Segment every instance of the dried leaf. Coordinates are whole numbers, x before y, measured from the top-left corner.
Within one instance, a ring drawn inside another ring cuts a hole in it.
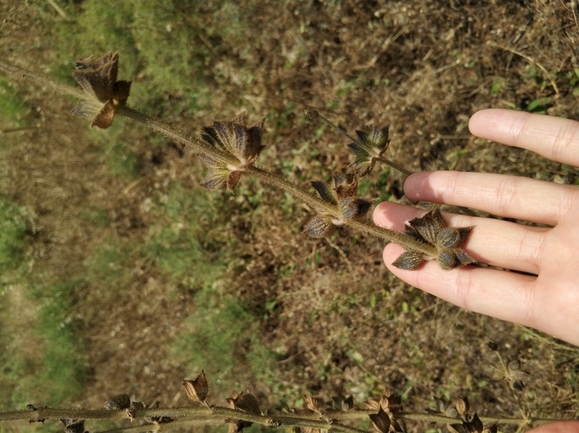
[[[120,394],[115,396],[114,396],[107,400],[104,405],[105,408],[111,410],[120,410],[130,408],[131,402],[129,395],[125,394]]]
[[[355,197],[357,194],[358,185],[358,181],[354,173],[333,172],[333,188],[339,201],[347,197]]]
[[[378,128],[376,127],[368,134],[362,131],[355,131],[361,141],[348,144],[349,148],[353,151],[356,157],[355,161],[350,166],[355,170],[357,177],[362,177],[369,173],[373,168],[376,160],[382,156],[387,149],[389,143],[388,132],[388,127],[384,128]]]
[[[322,200],[332,204],[337,204],[337,200],[335,195],[329,188],[326,184],[320,181],[312,181],[311,184],[318,194]]]
[[[435,208],[420,218],[415,218],[407,223],[405,230],[405,234],[416,240],[420,241],[435,247],[437,252],[436,258],[442,269],[449,270],[461,266],[475,263],[477,262],[459,247],[465,242],[473,227],[448,228],[439,208]],[[400,268],[409,270],[416,269],[425,258],[424,256],[416,251],[408,249],[408,251],[400,256],[393,264]]]
[[[321,238],[330,236],[335,231],[335,227],[332,221],[331,217],[316,216],[308,222],[304,228],[304,231],[306,234],[315,238]]]
[[[209,388],[208,387],[208,382],[205,375],[203,369],[200,374],[193,380],[183,380],[183,384],[185,388],[186,393],[190,400],[196,403],[199,402],[204,403],[207,396]]]
[[[378,432],[383,433],[388,433],[390,426],[390,418],[386,412],[380,407],[378,413],[374,414],[370,414],[369,416],[372,421],[374,427]]]
[[[469,403],[467,397],[463,397],[465,398],[460,398],[456,400],[455,405],[457,411],[460,415],[464,417],[468,412],[469,408]]]
[[[399,256],[393,263],[395,267],[406,270],[415,270],[423,263],[425,259],[423,254],[418,252],[412,251],[406,251]]]
[[[470,421],[469,424],[472,430],[477,433],[482,433],[483,429],[483,424],[482,422],[476,413],[475,413],[473,417]]]
[[[262,415],[258,403],[254,396],[248,393],[246,394],[233,392],[232,397],[227,399],[229,408],[240,410],[258,415]],[[253,424],[247,421],[232,419],[228,419],[225,421],[229,423],[228,429],[228,433],[237,433],[247,427],[251,426]]]
[[[340,211],[342,216],[346,219],[359,219],[364,218],[367,214],[371,206],[371,203],[365,200],[360,198],[351,197],[347,197],[340,201],[339,206]]]
[[[97,59],[87,58],[78,60],[75,64],[75,69],[72,73],[73,77],[87,94],[87,100],[80,102],[71,112],[76,115],[94,116],[91,125],[103,129],[109,128],[113,121],[116,111],[121,107],[125,106],[130,93],[131,82],[125,81],[117,81],[118,65],[118,53],[108,53]]]
[[[84,424],[84,419],[61,419],[61,421],[64,425],[64,432],[67,433],[85,433]]]
[[[244,111],[231,121],[225,122],[215,121],[212,126],[203,128],[202,139],[208,144],[236,158],[239,162],[238,169],[242,169],[253,165],[259,156],[264,147],[261,143],[261,136],[265,121],[265,117],[257,124],[250,127],[246,127],[247,115]]]
[[[304,399],[306,404],[306,408],[314,412],[321,413],[323,409],[324,404],[322,400],[306,395],[305,394]]]

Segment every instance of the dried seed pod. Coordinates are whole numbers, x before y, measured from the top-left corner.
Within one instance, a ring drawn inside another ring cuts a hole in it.
[[[125,106],[130,93],[131,82],[117,80],[118,68],[118,53],[108,53],[97,59],[87,58],[78,60],[75,64],[75,69],[72,73],[73,77],[87,94],[86,100],[79,102],[71,114],[93,117],[91,125],[103,129],[110,127],[118,109]]]
[[[405,235],[435,247],[437,252],[436,258],[442,269],[449,270],[461,266],[476,263],[476,261],[465,252],[459,248],[466,240],[473,227],[448,228],[439,208],[435,208],[420,218],[415,218],[407,223],[405,230]],[[407,249],[407,252],[402,254],[393,264],[402,269],[410,270],[418,268],[425,259],[424,255],[415,250]]]
[[[314,109],[309,108],[305,110],[304,114],[308,117],[313,120],[317,119],[319,117],[319,113],[318,111]]]
[[[248,393],[244,394],[243,392],[239,394],[235,392],[232,392],[232,397],[227,399],[229,408],[240,410],[258,415],[262,415],[258,403],[254,396]],[[252,423],[247,421],[232,419],[227,419],[226,422],[229,423],[228,429],[228,433],[238,433],[246,427],[252,426]]]
[[[364,218],[367,214],[372,204],[364,199],[352,197],[348,197],[340,201],[339,206],[340,211],[342,215],[346,219],[359,219]]]
[[[210,172],[201,184],[205,188],[213,190],[221,190],[226,189],[232,192],[238,182],[242,171],[254,164],[264,147],[261,143],[261,134],[264,126],[265,118],[255,125],[247,127],[247,114],[243,112],[230,121],[224,122],[215,121],[212,125],[203,128],[202,140],[208,145],[236,159],[237,163],[225,163],[207,156],[201,156]]]
[[[336,195],[326,184],[320,181],[312,181],[311,184],[318,194],[322,200],[332,204],[336,204],[338,203]]]
[[[389,144],[388,127],[382,128],[374,127],[369,135],[368,133],[361,131],[355,131],[360,141],[349,144],[348,146],[354,153],[356,157],[355,161],[350,165],[355,171],[357,177],[361,178],[370,172],[373,168],[377,159],[381,157],[387,149]]]
[[[314,412],[321,413],[322,413],[324,405],[323,401],[320,399],[314,398],[308,395],[304,395],[304,399],[306,404],[306,408]]]
[[[465,398],[460,398],[456,400],[455,405],[457,412],[463,417],[464,417],[468,414],[469,406],[468,397],[463,397]]]
[[[183,384],[185,388],[186,393],[190,400],[196,403],[200,402],[204,403],[208,393],[208,382],[203,369],[196,379],[192,380],[183,380]]]
[[[451,227],[447,227],[442,230],[437,236],[437,240],[436,244],[442,248],[454,248],[458,247],[463,244],[470,233],[473,227],[463,227],[457,228]]]
[[[339,201],[347,197],[356,197],[357,193],[358,185],[358,180],[355,174],[351,172],[344,173],[342,172],[333,172],[332,187],[334,190]]]
[[[85,433],[84,423],[84,419],[61,419],[62,424],[63,422],[64,428],[64,432],[67,433]]]
[[[110,410],[120,410],[129,408],[131,405],[131,401],[129,395],[125,394],[120,394],[110,398],[105,402],[104,407]]]
[[[316,216],[308,222],[304,228],[304,232],[308,235],[315,238],[319,238],[328,237],[332,235],[335,230],[335,226],[332,221],[332,217]]]
[[[386,412],[380,407],[378,413],[374,414],[370,414],[369,416],[372,421],[374,428],[380,433],[388,433],[390,426],[390,418]]]
[[[424,256],[422,253],[414,251],[406,251],[399,256],[393,263],[394,266],[405,270],[414,270],[418,268],[424,261]]]

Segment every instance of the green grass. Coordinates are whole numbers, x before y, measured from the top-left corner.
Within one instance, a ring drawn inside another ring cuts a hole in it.
[[[180,286],[189,291],[198,291],[211,284],[225,272],[230,256],[229,251],[233,250],[232,241],[225,238],[222,230],[216,230],[220,223],[219,198],[202,189],[186,190],[176,183],[170,188],[169,192],[158,200],[150,211],[160,223],[150,227],[149,240],[141,252],[148,258],[156,262],[161,271],[169,276],[172,283]]]
[[[25,116],[28,111],[28,108],[22,98],[18,93],[8,82],[1,78],[0,79],[0,129],[5,129],[19,127],[25,125]]]
[[[130,104],[139,107],[147,107],[147,112],[167,119],[170,115],[181,116],[185,113],[192,113],[209,106],[212,97],[210,86],[230,79],[219,70],[213,70],[211,64],[228,54],[229,46],[244,47],[240,40],[244,34],[245,21],[242,17],[253,12],[237,7],[234,3],[226,1],[213,2],[209,5],[198,2],[167,1],[162,3],[152,0],[121,0],[98,2],[83,2],[80,6],[69,5],[67,12],[72,18],[71,22],[60,23],[56,28],[59,41],[55,46],[63,48],[59,54],[61,65],[53,70],[55,77],[70,80],[71,52],[77,57],[97,56],[110,51],[120,51],[120,78],[139,82],[132,87]],[[252,77],[245,77],[242,81],[250,86]],[[244,52],[241,48],[236,56],[244,57]]]
[[[26,259],[26,253],[28,249],[27,240],[27,236],[32,233],[32,216],[31,212],[28,208],[15,204],[0,196],[0,275],[2,275],[2,282],[9,272],[18,270],[24,263]]]
[[[35,287],[27,285],[17,285],[4,288],[2,292],[2,307],[0,319],[1,328],[0,341],[4,350],[0,358],[1,380],[3,391],[0,395],[2,407],[23,409],[28,404],[45,404],[55,406],[71,400],[81,395],[84,388],[86,373],[83,344],[78,335],[72,310],[74,294],[79,288],[77,284],[71,283],[58,286],[40,285]]]
[[[251,388],[250,378],[259,378],[261,383],[271,383],[275,356],[261,345],[256,333],[259,319],[247,310],[239,299],[232,295],[224,294],[218,283],[199,292],[195,295],[196,311],[185,322],[186,331],[175,340],[174,353],[188,368],[193,379],[203,368],[208,376],[214,399],[216,394],[226,395],[235,390],[240,391],[247,387]]]

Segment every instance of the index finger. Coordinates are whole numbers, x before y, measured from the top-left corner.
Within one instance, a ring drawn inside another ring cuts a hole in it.
[[[472,134],[504,144],[527,149],[537,153],[549,159],[579,167],[579,122],[561,118],[502,109],[488,109],[474,113],[469,122],[469,128]]]

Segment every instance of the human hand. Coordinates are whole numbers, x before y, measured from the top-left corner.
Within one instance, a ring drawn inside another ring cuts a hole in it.
[[[451,214],[443,214],[450,226],[475,226],[464,246],[467,253],[479,262],[532,275],[487,268],[469,266],[447,271],[441,269],[435,261],[428,261],[417,270],[410,271],[399,269],[390,264],[404,251],[400,245],[392,243],[386,246],[383,257],[388,268],[398,277],[412,285],[466,309],[538,329],[575,345],[579,345],[579,187],[557,184],[521,177],[492,174],[437,171],[413,174],[404,182],[405,193],[410,199],[469,207],[502,216],[544,224],[553,228],[533,227],[500,220]],[[549,159],[579,167],[579,122],[558,118],[500,109],[490,109],[475,113],[470,120],[469,129],[476,136],[533,151]],[[376,207],[373,217],[377,225],[403,231],[404,222],[425,214],[423,210],[385,201]]]

